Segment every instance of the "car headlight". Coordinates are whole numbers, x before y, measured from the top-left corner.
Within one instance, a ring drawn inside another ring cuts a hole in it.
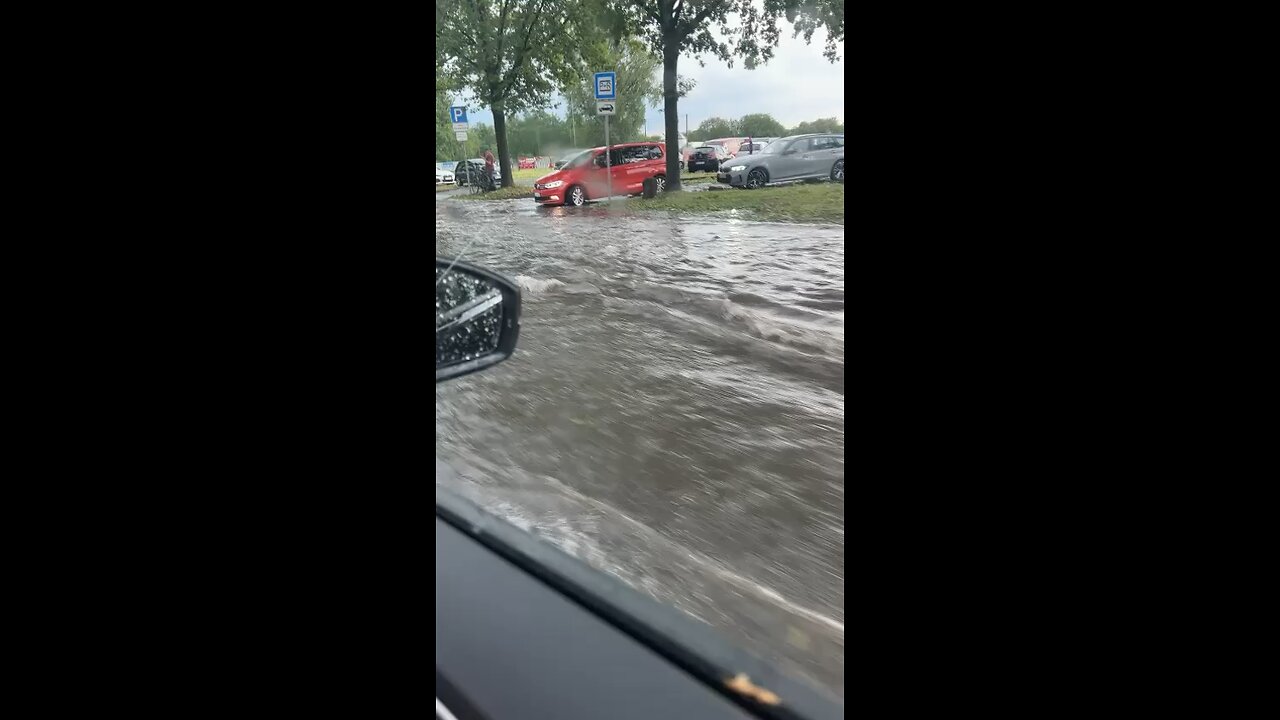
[[[746,166],[744,165],[736,165],[728,169],[732,172],[739,172],[745,170]]]
[[[562,180],[559,180],[544,184],[544,189],[552,189],[560,187],[564,184]]]

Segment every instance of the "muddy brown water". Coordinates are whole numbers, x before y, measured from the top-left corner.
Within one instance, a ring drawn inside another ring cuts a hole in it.
[[[468,202],[436,197],[437,255],[466,259],[508,276],[523,288],[523,322],[517,353],[501,366],[436,386],[436,479],[512,523],[717,628],[727,639],[844,698],[844,227],[746,222],[729,213],[709,221],[628,211],[626,201],[568,209],[535,207],[531,200]]]

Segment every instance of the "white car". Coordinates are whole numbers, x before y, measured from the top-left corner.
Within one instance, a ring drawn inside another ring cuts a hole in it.
[[[448,170],[444,170],[440,168],[436,168],[436,184],[454,183],[454,174]]]

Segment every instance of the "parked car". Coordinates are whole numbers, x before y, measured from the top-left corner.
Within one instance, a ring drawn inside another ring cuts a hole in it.
[[[763,151],[764,147],[768,145],[772,138],[753,139],[751,143],[743,142],[738,149],[735,157],[744,155],[757,154]]]
[[[666,183],[664,143],[649,141],[614,145],[609,148],[610,157],[606,166],[605,147],[599,147],[583,151],[571,158],[559,169],[538,179],[534,185],[533,195],[535,202],[541,205],[563,205],[580,206],[591,200],[605,198],[609,193],[609,179],[612,178],[613,195],[626,195],[641,194],[645,179],[653,178],[659,192],[665,190]]]
[[[745,137],[732,137],[728,138],[718,138],[707,141],[703,144],[722,147],[730,157],[736,155],[740,146],[748,139]]]
[[[688,168],[689,172],[702,171],[716,172],[722,163],[730,158],[730,154],[721,146],[708,144],[696,148],[689,157]]]
[[[474,184],[476,179],[483,173],[485,164],[483,158],[473,158],[466,160],[459,161],[455,167],[454,172],[455,183],[459,186]],[[495,158],[494,169],[494,175],[495,183],[501,184],[501,167]]]
[[[812,179],[829,179],[835,182],[844,182],[844,134],[807,134],[782,138],[771,143],[758,155],[741,155],[725,165],[716,177],[718,181],[735,187],[758,188],[770,183]]]
[[[454,183],[454,174],[449,170],[443,169],[438,164],[436,168],[436,184]]]
[[[536,158],[528,157],[529,158],[521,157],[518,161],[518,169],[533,169],[536,165]]]

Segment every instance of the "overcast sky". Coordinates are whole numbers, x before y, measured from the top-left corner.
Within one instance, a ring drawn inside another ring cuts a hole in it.
[[[680,58],[679,73],[698,81],[695,90],[679,101],[680,129],[685,130],[685,113],[691,130],[708,117],[738,118],[751,113],[768,113],[788,128],[803,121],[832,116],[844,123],[844,42],[837,45],[841,60],[831,64],[821,53],[826,37],[824,30],[817,31],[808,46],[802,38],[791,38],[791,26],[782,19],[780,41],[770,62],[753,70],[746,70],[739,59],[731,70],[723,62],[711,56],[703,57],[707,67],[700,67],[695,59],[684,56]],[[647,130],[649,134],[661,133],[664,114],[654,107],[647,110]],[[470,103],[469,121],[493,125],[490,110],[478,110]],[[563,118],[565,110],[561,107],[552,111]]]

